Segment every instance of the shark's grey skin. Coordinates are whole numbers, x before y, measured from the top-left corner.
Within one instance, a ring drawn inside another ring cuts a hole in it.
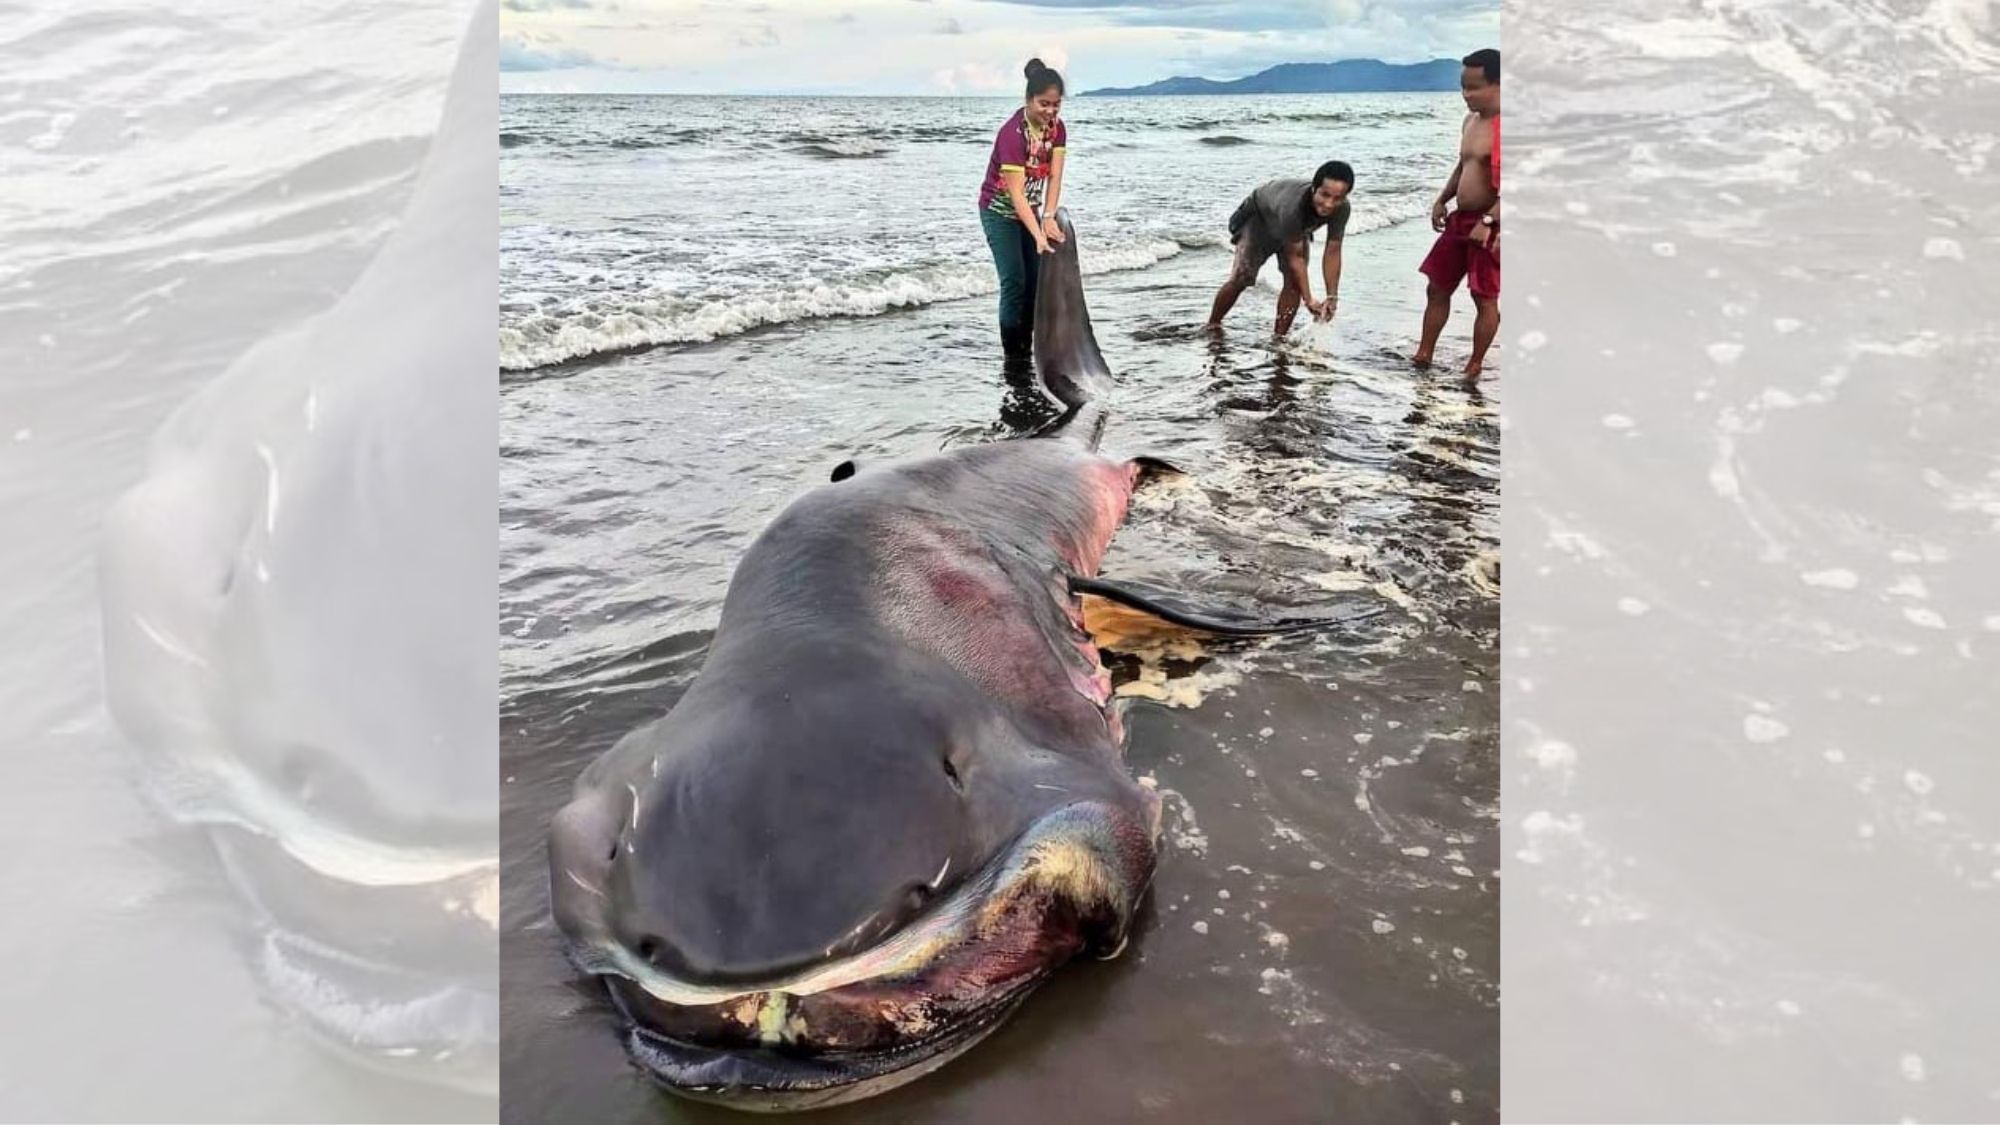
[[[1119,951],[1155,865],[1160,800],[1126,773],[1112,691],[1069,581],[1095,574],[1144,467],[1096,452],[1096,426],[1069,427],[1052,440],[1012,440],[858,472],[844,465],[832,482],[797,499],[754,542],[736,570],[705,666],[668,716],[629,735],[586,770],[551,829],[553,911],[580,969],[603,976],[632,1025],[627,1044],[635,1060],[673,1091],[753,1109],[794,1109],[862,1098],[926,1073],[987,1035],[1035,985],[1075,954]],[[1079,406],[1110,386],[1082,299],[1073,235],[1044,265],[1035,336],[1044,380]]]
[[[1071,228],[1043,268],[1035,336],[1042,380],[1072,411],[1041,437],[964,448],[875,470],[841,464],[828,484],[795,500],[753,543],[735,572],[709,654],[694,684],[665,718],[630,734],[585,770],[551,830],[553,913],[579,969],[602,976],[631,1025],[626,1041],[634,1061],[673,1091],[752,1110],[793,1110],[864,1098],[928,1073],[988,1035],[1036,985],[1076,954],[1116,955],[1154,872],[1161,802],[1127,774],[1110,679],[1083,624],[1080,588],[1148,608],[1146,598],[1094,579],[1138,483],[1157,462],[1111,458],[1096,451],[1110,376],[1089,327]],[[1286,631],[1302,623],[1211,625],[1233,635]]]
[[[802,496],[761,535],[737,568],[710,653],[696,682],[665,719],[628,736],[587,770],[553,827],[551,852],[554,911],[582,969],[604,974],[631,1019],[633,1055],[671,1088],[769,1108],[795,1108],[869,1093],[975,1042],[1042,978],[1075,953],[1118,949],[1154,866],[1159,799],[1127,776],[1109,683],[1067,584],[1071,574],[1093,574],[1126,508],[1139,468],[1063,441],[1021,441],[966,449],[860,475]]]

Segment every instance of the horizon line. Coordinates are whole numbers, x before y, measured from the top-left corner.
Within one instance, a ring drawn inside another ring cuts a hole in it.
[[[1128,92],[1174,81],[1201,81],[1225,86],[1290,66],[1332,66],[1353,62],[1367,62],[1389,67],[1419,67],[1442,63],[1454,63],[1460,60],[1441,55],[1412,62],[1389,62],[1374,56],[1354,57],[1321,61],[1292,61],[1275,63],[1239,77],[1223,79],[1181,74],[1133,85],[1099,87],[1066,95],[1070,97],[1098,96],[1113,97],[1144,96],[1311,96],[1334,93],[1390,94],[1395,93],[1431,93],[1435,90],[1322,91],[1268,92],[1221,91],[1198,94],[1132,94]],[[938,91],[891,93],[865,93],[850,91],[767,91],[733,92],[666,90],[512,91],[498,90],[500,96],[587,96],[740,97],[961,98],[1017,98],[1012,93],[965,93]],[[607,73],[596,68],[570,68],[562,70],[532,71],[498,71],[499,75],[543,75],[584,72]]]
[[[657,97],[776,98],[799,97],[832,98],[893,98],[980,99],[1020,101],[1020,94],[992,93],[974,94],[941,92],[879,93],[792,91],[730,92],[709,91],[604,90],[500,90],[499,96]],[[1398,94],[1434,94],[1457,93],[1449,90],[1406,89],[1402,90],[1347,91],[1273,91],[1251,92],[1237,91],[1197,94],[1107,94],[1097,91],[1065,95],[1068,99],[1087,96],[1114,98],[1127,97],[1301,97]]]

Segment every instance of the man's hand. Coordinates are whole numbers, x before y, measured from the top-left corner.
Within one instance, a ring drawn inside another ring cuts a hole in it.
[[[1430,215],[1430,221],[1434,231],[1442,232],[1446,224],[1446,204],[1442,199],[1433,203]]]
[[[1050,215],[1045,217],[1042,222],[1042,228],[1044,252],[1047,252],[1047,244],[1052,243],[1059,244],[1066,241],[1055,216]]]
[[[1476,244],[1482,246],[1488,246],[1494,237],[1493,231],[1494,227],[1481,223],[1474,226],[1468,237]]]
[[[1038,255],[1049,255],[1051,251],[1047,238],[1040,229],[1036,228],[1031,231],[1037,247]]]
[[[1314,306],[1309,306],[1316,321],[1321,322],[1328,322],[1332,320],[1337,310],[1338,297],[1328,297]]]

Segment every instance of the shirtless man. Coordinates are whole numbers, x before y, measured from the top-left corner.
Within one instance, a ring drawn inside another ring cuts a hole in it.
[[[1499,324],[1500,261],[1498,248],[1500,211],[1499,176],[1500,52],[1485,48],[1462,59],[1461,91],[1470,112],[1462,128],[1459,161],[1431,210],[1431,224],[1441,235],[1419,269],[1429,279],[1421,342],[1412,362],[1422,368],[1430,365],[1435,344],[1450,315],[1450,301],[1461,280],[1467,280],[1476,309],[1472,353],[1463,371],[1467,383],[1476,382]],[[1456,198],[1458,207],[1447,215],[1446,204]]]

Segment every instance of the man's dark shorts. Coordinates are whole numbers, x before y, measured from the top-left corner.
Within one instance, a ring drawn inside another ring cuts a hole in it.
[[[1265,263],[1278,253],[1280,245],[1267,231],[1254,206],[1254,199],[1246,199],[1231,217],[1229,228],[1235,248],[1229,282],[1246,288],[1254,284],[1257,275]]]

